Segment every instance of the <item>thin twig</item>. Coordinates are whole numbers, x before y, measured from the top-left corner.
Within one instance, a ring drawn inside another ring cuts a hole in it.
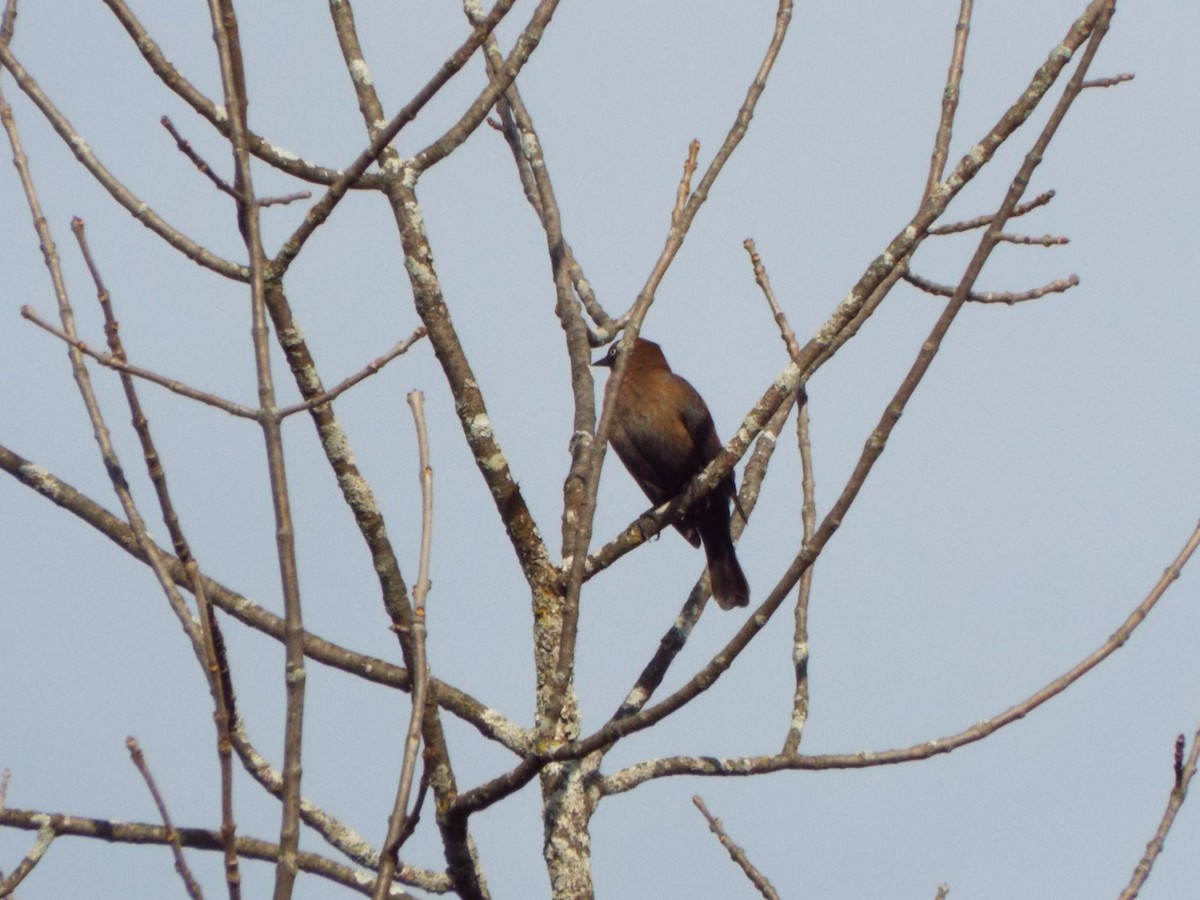
[[[694,795],[692,801],[708,823],[710,830],[717,836],[720,843],[726,850],[731,858],[741,869],[754,886],[766,900],[779,900],[779,896],[768,880],[750,861],[744,849],[730,839],[720,820],[711,815],[700,795]]]
[[[298,191],[276,196],[263,198],[259,198],[255,201],[260,207],[265,208],[280,205],[287,205],[304,200],[311,199],[313,193],[306,191]]]
[[[553,258],[558,247],[577,296],[598,328],[598,332],[588,331],[593,347],[609,342],[619,326],[601,306],[570,245],[562,234],[561,217],[541,142],[515,80],[503,94],[495,107],[500,120],[495,125],[503,134],[512,154],[526,198],[542,223]],[[494,34],[488,37],[483,46],[489,77],[496,78],[505,62]],[[464,12],[472,25],[477,25],[485,18],[479,0],[463,0]]]
[[[214,705],[214,722],[217,734],[216,746],[221,780],[221,799],[222,823],[220,831],[225,846],[224,873],[230,900],[241,900],[241,878],[236,850],[237,831],[233,808],[233,781],[231,735],[236,712],[233,684],[222,632],[209,600],[204,579],[180,531],[181,558],[185,559],[184,568],[198,607],[204,645],[208,663],[208,674]],[[164,518],[173,517],[173,510],[168,499],[164,507]]]
[[[220,134],[227,138],[231,135],[228,116],[226,110],[205,96],[188,81],[165,56],[161,49],[123,0],[102,0],[113,13],[153,72],[167,87],[187,103]],[[252,153],[275,168],[300,179],[323,185],[331,185],[342,175],[341,171],[302,160],[295,152],[278,147],[261,136],[248,131],[248,139]],[[352,187],[356,189],[378,189],[382,177],[376,174],[365,174]]]
[[[743,245],[749,256],[756,282],[762,291],[768,303],[790,357],[795,360],[800,357],[800,349],[797,337],[790,325],[775,295],[767,272],[753,239],[745,239]]]
[[[498,0],[496,5],[483,26],[477,27],[467,39],[447,60],[434,76],[405,107],[400,110],[384,128],[380,129],[367,148],[339,175],[319,201],[310,208],[302,223],[284,243],[272,262],[272,267],[278,275],[287,269],[310,237],[326,220],[344,196],[366,172],[368,168],[384,155],[402,128],[414,119],[421,109],[470,58],[485,38],[498,24],[515,0]],[[521,54],[514,56],[514,64],[509,81],[513,79],[534,47],[518,41]]]
[[[5,10],[3,23],[0,27],[0,40],[8,41],[12,34],[12,21],[15,17],[15,8],[16,0],[8,0]],[[8,786],[10,779],[10,770],[4,769],[0,774],[0,815],[4,811]],[[4,873],[0,869],[0,884],[4,883],[5,878]]]
[[[7,0],[4,10],[2,18],[0,18],[0,43],[9,44],[14,34],[17,14],[17,0]]]
[[[229,739],[229,729],[234,703],[232,681],[220,629],[207,599],[203,581],[171,499],[165,471],[132,378],[126,373],[121,373],[121,379],[133,426],[141,444],[148,474],[155,489],[164,523],[167,527],[176,553],[188,576],[188,582],[197,602],[204,655],[204,670],[214,704],[214,722],[217,732],[216,746],[221,774],[222,830],[226,842],[225,871],[230,900],[240,900],[240,875],[235,848],[236,829],[232,806],[232,766]],[[91,251],[83,220],[75,216],[71,225],[85,263],[93,279],[105,323],[105,332],[111,355],[116,361],[125,362],[127,358],[110,294]]]
[[[1115,76],[1086,80],[1082,85],[1083,89],[1096,88],[1105,88],[1112,87],[1133,80],[1136,76],[1132,73],[1122,73]]]
[[[333,848],[362,867],[373,870],[370,880],[372,890],[375,882],[374,870],[378,870],[380,863],[379,852],[350,826],[302,795],[300,807],[301,820]],[[282,798],[283,778],[281,772],[262,755],[248,738],[242,721],[238,720],[231,734],[231,741],[245,770],[260,786],[277,799]],[[433,886],[441,881],[442,873],[405,864],[398,869],[395,880],[427,890],[438,890]]]
[[[989,303],[999,303],[1010,305],[1040,298],[1052,293],[1062,293],[1078,285],[1080,281],[1077,275],[1073,274],[1064,279],[1056,280],[1042,286],[1022,292],[969,292],[966,297],[966,302]],[[908,271],[903,274],[904,280],[923,291],[936,296],[953,297],[956,288],[936,283]]]
[[[30,849],[7,878],[0,879],[0,898],[9,897],[21,883],[32,871],[44,856],[50,845],[57,836],[57,832],[51,824],[43,821],[38,828],[34,841]]]
[[[442,363],[476,462],[487,460],[481,471],[494,467],[488,482],[519,554],[529,548],[538,560],[525,572],[537,571],[548,579],[550,572],[543,546],[488,423],[478,384],[466,361],[438,285],[413,180],[414,174],[391,145],[379,151],[380,169],[387,174],[386,193],[398,224],[417,310],[428,329],[437,359]],[[441,815],[459,791],[445,736],[436,706],[428,704],[422,711],[422,738],[426,747],[424,775],[433,789],[438,825],[448,872],[458,893],[466,900],[484,900],[489,896],[483,869],[467,820]],[[383,107],[369,75],[350,4],[341,0],[331,0],[329,6],[338,43],[355,90],[368,136],[378,140],[378,123],[385,119]],[[412,607],[387,538],[363,528],[385,587],[384,603],[409,671],[413,672]],[[490,15],[476,27],[468,43],[473,53],[512,4],[510,0],[498,0]],[[529,27],[540,33],[547,8],[544,2],[535,11]],[[450,64],[461,64],[467,43],[440,73],[451,73]],[[336,470],[340,464],[341,447],[333,444],[330,458]],[[367,524],[356,498],[348,498],[362,526]],[[314,420],[328,413],[328,406],[313,409]],[[481,455],[479,445],[491,445],[492,451]],[[438,75],[422,91],[434,90]],[[327,427],[319,427],[325,445]]]
[[[958,105],[973,6],[973,0],[961,0],[950,64],[943,93],[942,110],[931,156],[931,164],[922,202],[926,202],[943,176],[953,130],[954,121]]]
[[[1200,751],[1200,729],[1192,739],[1192,747],[1185,765],[1183,759],[1184,736],[1180,735],[1175,745],[1174,782],[1165,811],[1155,834],[1148,844],[1144,855],[1137,865],[1129,883],[1120,895],[1120,900],[1134,900],[1144,885],[1174,823],[1177,814],[1186,799],[1189,784],[1196,772]]]
[[[157,824],[129,822],[18,809],[8,809],[0,813],[0,826],[30,831],[47,829],[57,836],[83,837],[112,843],[136,845],[166,845],[168,841],[166,828]],[[368,896],[374,881],[373,876],[314,853],[301,851],[298,855],[299,869]],[[183,847],[220,852],[223,848],[222,838],[217,831],[194,828],[179,828],[176,833]],[[279,856],[279,845],[240,835],[237,840],[237,852],[242,858],[276,862]],[[420,887],[435,893],[446,893],[450,888],[450,881],[444,874]],[[412,896],[398,889],[393,889],[392,900],[414,900]]]
[[[263,434],[275,523],[276,545],[285,616],[285,664],[284,679],[286,698],[282,802],[280,830],[280,855],[276,868],[273,900],[290,900],[296,879],[299,836],[302,746],[306,674],[304,665],[302,612],[295,542],[280,421],[276,405],[266,307],[266,263],[260,228],[260,209],[255,199],[246,126],[247,93],[238,23],[231,0],[208,0],[218,58],[224,99],[230,122],[230,141],[235,172],[234,185],[238,206],[238,224],[247,253],[250,273],[251,331],[260,412],[259,423]]]
[[[148,564],[148,558],[129,525],[49,471],[0,444],[0,468],[23,484],[77,517],[139,561]],[[433,678],[431,686],[439,706],[457,716],[484,736],[520,756],[527,755],[533,747],[529,733],[499,711],[488,707],[452,685]],[[412,690],[408,671],[381,659],[349,650],[307,631],[304,636],[305,653],[311,659],[366,681],[399,690]],[[206,576],[201,576],[204,589],[212,603],[238,621],[278,641],[283,641],[284,620],[241,594]],[[166,550],[156,545],[154,550],[165,563],[170,578],[178,585],[191,589],[191,583],[183,564]]]
[[[81,352],[71,345],[68,353],[73,375],[82,398],[107,472],[120,501],[131,531],[140,550],[156,575],[172,609],[198,657],[203,656],[199,640],[199,629],[182,598],[174,588],[164,563],[149,535],[134,501],[101,411]],[[63,332],[72,343],[77,340],[74,318],[55,242],[46,221],[11,109],[0,90],[0,120],[7,134],[33,223],[41,245],[44,260],[58,305]]]
[[[796,753],[808,715],[809,699],[808,666],[809,654],[807,621],[812,579],[812,568],[808,567],[802,575],[799,583],[795,613],[792,660],[795,677],[793,707],[783,753]],[[815,486],[809,430],[809,414],[807,390],[802,386],[798,395],[797,438],[802,470],[802,512],[803,533],[802,540],[805,544],[813,538],[815,531]],[[800,359],[801,353],[798,341],[776,297],[764,264],[752,239],[746,239],[744,246],[749,255],[756,281],[769,305],[789,354],[794,361]],[[969,0],[964,0],[964,6],[969,5]]]
[[[927,233],[931,236],[946,235],[984,227],[990,224],[992,217],[991,213],[970,219],[929,228]],[[1049,203],[1055,196],[1055,190],[1049,190],[1028,201],[1018,205],[1014,210],[1010,219],[1025,215]]]
[[[99,161],[88,144],[67,119],[54,105],[5,44],[0,41],[0,64],[10,72],[23,92],[28,96],[70,150],[102,187],[137,220],[189,259],[232,280],[245,281],[248,277],[248,270],[239,264],[220,257],[171,226],[146,203],[123,184]]]
[[[1200,544],[1200,527],[1198,523],[1180,551],[1145,597],[1104,643],[1061,675],[1015,705],[956,734],[925,741],[900,749],[814,756],[780,754],[773,756],[720,759],[712,757],[677,757],[636,764],[603,780],[601,788],[604,793],[620,793],[650,779],[677,775],[738,776],[788,770],[854,769],[897,764],[932,758],[978,741],[1023,718],[1073,684],[1123,646],[1155,607],[1170,586],[1177,580]],[[581,754],[590,752],[591,744],[606,737],[605,731],[623,729],[619,722],[581,743],[574,751]]]
[[[164,115],[159,121],[175,140],[177,147],[193,164],[205,176],[222,192],[237,199],[237,195],[232,186],[219,176],[215,172],[175,127],[170,118]],[[260,207],[289,204],[299,200],[311,198],[311,191],[300,191],[277,197],[256,200]]]
[[[446,158],[464,142],[486,118],[487,114],[512,83],[537,47],[557,8],[559,0],[541,0],[517,39],[504,64],[487,86],[453,126],[440,137],[413,157],[413,168],[416,173],[422,173]],[[493,18],[502,4],[511,6],[510,0],[498,0],[489,19]],[[488,28],[479,43],[494,29]],[[476,33],[480,32],[480,26],[476,26]]]
[[[692,192],[692,180],[698,164],[698,156],[701,146],[699,140],[694,139],[689,144],[688,153],[684,163],[683,170],[677,189],[676,200],[671,216],[672,225],[677,227],[682,221],[687,202]]]
[[[85,342],[73,337],[44,319],[28,304],[21,308],[22,317],[105,367],[121,373],[151,382],[179,395],[208,405],[240,418],[257,419],[259,415],[258,411],[210,393],[198,390],[149,370],[131,364],[111,354],[98,351]]]
[[[1034,245],[1046,247],[1059,246],[1064,246],[1070,243],[1070,239],[1065,236],[1047,234],[1039,237],[1009,233],[1001,233],[998,237],[999,241],[1020,245]]]
[[[426,600],[430,587],[429,572],[433,517],[433,477],[423,403],[424,397],[420,391],[412,391],[406,396],[414,417],[418,443],[422,505],[421,541],[418,579],[413,590],[414,603],[412,633],[414,684],[410,720],[406,736],[399,784],[393,810],[380,856],[380,867],[373,900],[385,900],[390,889],[398,859],[398,852],[408,819],[408,803],[416,762],[420,747],[422,718],[424,713],[429,675],[426,659]]]
[[[280,409],[278,413],[280,420],[295,413],[310,410],[317,406],[329,403],[344,392],[370,376],[376,374],[389,363],[405,353],[415,343],[427,335],[425,326],[418,326],[409,337],[397,343],[391,350],[368,363],[363,369],[347,378],[331,389],[302,402]]]
[[[809,660],[808,615],[811,593],[813,568],[809,566],[802,575],[799,584],[795,611],[792,660],[795,682],[792,712],[782,753],[797,753],[809,713],[809,687],[808,668]],[[803,540],[806,544],[814,538],[816,525],[815,484],[810,433],[809,408],[807,390],[803,388],[798,401],[797,440],[802,472],[802,505]]]
[[[175,141],[178,150],[191,161],[198,171],[209,179],[219,191],[237,199],[237,195],[232,186],[218,175],[179,132],[169,117],[165,115],[160,118],[160,123],[169,133]]]
[[[195,880],[185,860],[179,839],[160,791],[149,769],[140,746],[134,737],[130,736],[125,742],[132,761],[145,783],[153,799],[167,833],[167,841],[171,847],[175,862],[175,867],[183,882],[188,895],[195,900],[202,900],[203,894]]]

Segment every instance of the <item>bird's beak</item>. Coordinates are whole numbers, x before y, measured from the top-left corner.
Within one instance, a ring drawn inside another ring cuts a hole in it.
[[[611,363],[606,354],[594,360],[593,360],[591,364],[598,367],[611,367]]]

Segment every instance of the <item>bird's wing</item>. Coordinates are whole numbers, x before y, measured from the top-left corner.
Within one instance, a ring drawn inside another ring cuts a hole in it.
[[[644,430],[627,430],[616,424],[612,434],[612,444],[622,462],[653,504],[657,506],[674,498],[686,484],[689,476],[686,466],[680,469],[674,467],[664,468],[662,464],[670,455],[664,455],[660,442],[664,439],[660,432],[649,438]],[[695,528],[684,522],[677,522],[674,527],[694,546],[700,546],[701,539]]]
[[[684,379],[675,375],[689,398],[689,402],[681,405],[681,413],[684,425],[691,437],[695,453],[693,473],[698,472],[721,453],[724,446],[717,433],[710,411],[699,393]],[[732,471],[715,490],[715,495],[730,498],[736,496],[736,487]]]

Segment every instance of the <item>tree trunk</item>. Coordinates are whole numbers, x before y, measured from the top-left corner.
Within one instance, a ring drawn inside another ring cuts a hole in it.
[[[554,900],[587,900],[594,896],[590,861],[590,819],[597,801],[593,786],[602,755],[595,753],[583,759],[548,766],[541,776],[544,830],[544,855]]]

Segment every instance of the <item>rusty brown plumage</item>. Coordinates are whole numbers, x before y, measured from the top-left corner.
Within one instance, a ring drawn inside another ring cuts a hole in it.
[[[688,381],[671,371],[659,344],[640,338],[634,343],[617,398],[610,441],[618,456],[655,506],[673,499],[722,449],[710,412],[701,396]],[[674,525],[693,546],[704,545],[714,598],[724,610],[748,605],[749,587],[736,556],[730,533],[730,503],[737,495],[732,472]],[[613,344],[606,355],[593,364],[612,368],[617,358],[617,344]]]

